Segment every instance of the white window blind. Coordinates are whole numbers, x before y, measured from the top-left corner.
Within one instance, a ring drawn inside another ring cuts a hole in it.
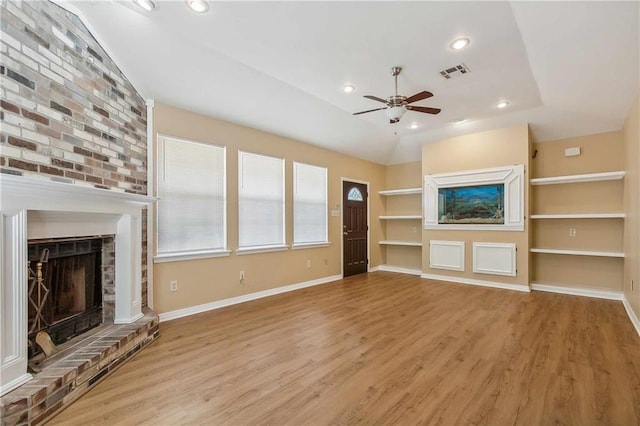
[[[224,250],[226,246],[226,220],[225,147],[167,137],[158,137],[158,205],[157,226],[158,230],[157,249],[159,256],[163,255]]]
[[[303,244],[324,243],[328,242],[327,233],[327,213],[328,209],[327,192],[327,168],[298,163],[294,162],[294,244],[303,245]]]
[[[285,242],[284,191],[284,159],[239,151],[238,189],[239,205],[239,248],[254,248],[280,246],[284,246]]]

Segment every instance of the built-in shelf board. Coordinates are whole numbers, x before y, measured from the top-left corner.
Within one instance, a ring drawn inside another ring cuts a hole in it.
[[[381,240],[378,244],[385,245],[408,246],[422,247],[422,243],[420,242],[410,241],[390,240]]]
[[[406,195],[417,194],[421,194],[422,192],[422,188],[417,187],[419,188],[407,188],[403,189],[385,190],[379,191],[379,194],[385,196]]]
[[[590,213],[586,214],[534,214],[529,217],[532,219],[607,219],[624,218],[626,214],[622,213]]]
[[[603,257],[624,258],[624,253],[618,252],[587,251],[581,250],[567,250],[557,249],[535,248],[531,248],[529,252],[537,253],[567,255],[588,256]]]
[[[623,171],[614,171],[612,172],[608,172],[585,174],[549,177],[541,178],[534,178],[530,179],[531,185],[550,185],[555,184],[576,183],[600,181],[615,180],[623,179],[625,172]]]
[[[420,215],[387,215],[383,216],[379,216],[379,219],[384,220],[397,220],[420,219],[423,217]]]

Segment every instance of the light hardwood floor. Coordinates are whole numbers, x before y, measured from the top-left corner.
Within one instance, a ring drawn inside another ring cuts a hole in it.
[[[413,424],[446,425],[640,425],[640,341],[620,302],[536,292],[532,294],[432,281],[406,275],[376,272],[160,324],[161,337],[56,418],[50,424],[244,425]]]

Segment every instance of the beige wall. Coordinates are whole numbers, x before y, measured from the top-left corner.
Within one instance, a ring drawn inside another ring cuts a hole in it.
[[[634,104],[625,122],[623,131],[625,166],[626,174],[624,182],[624,209],[626,216],[625,220],[624,247],[625,254],[624,267],[624,290],[625,296],[638,318],[640,318],[640,189],[640,96]],[[631,286],[632,279],[634,283],[633,290]]]
[[[237,149],[285,158],[286,202],[286,243],[290,245],[293,237],[292,220],[292,161],[328,167],[329,191],[329,210],[339,210],[341,206],[341,177],[370,182],[370,267],[381,264],[382,250],[377,243],[381,238],[381,227],[377,217],[383,213],[383,202],[377,192],[386,187],[384,166],[351,157],[282,137],[157,103],[154,109],[154,135],[161,134],[227,146],[227,214],[228,248],[234,252],[228,257],[161,263],[154,264],[154,309],[158,314],[255,292],[341,274],[341,241],[342,235],[340,217],[329,215],[329,247],[314,248],[257,254],[235,255],[238,246],[237,197]],[[170,280],[178,280],[178,292],[169,292],[168,284]],[[244,270],[246,275],[246,287],[239,283],[239,270]],[[312,261],[312,268],[306,268],[307,259]]]
[[[594,173],[624,170],[623,133],[619,131],[533,144],[532,150],[537,154],[531,161],[531,178]],[[541,254],[532,254],[530,266],[532,274],[532,282],[555,286],[622,291],[623,261],[619,258]],[[531,221],[531,247],[543,248],[613,252],[622,252],[624,219],[544,219]],[[624,181],[610,181],[570,184],[531,186],[531,214],[590,213],[621,213],[623,209],[623,197]],[[578,156],[566,157],[563,150],[570,147],[580,147],[582,153]],[[576,237],[569,236],[569,229],[576,229]]]
[[[415,162],[407,163],[387,166],[386,173],[386,189],[397,189],[421,187],[422,181],[422,165],[420,160]]]
[[[525,231],[471,231],[423,230],[422,236],[423,246],[423,269],[425,273],[490,281],[527,286],[529,281],[528,258],[529,237],[528,232],[528,218],[525,222]],[[467,135],[425,144],[422,151],[422,175],[443,173],[524,164],[526,178],[528,178],[529,158],[529,130],[526,124]],[[472,273],[472,242],[498,242],[516,243],[517,249],[517,277],[510,277]],[[465,272],[460,272],[429,268],[429,240],[442,240],[465,241]],[[528,185],[525,185],[525,212],[528,208]]]
[[[533,144],[534,153],[537,149],[536,158],[531,160],[531,177],[544,177],[603,172],[624,169],[624,159],[622,155],[622,132],[618,131],[564,139],[537,143]],[[564,150],[570,147],[582,147],[580,156],[564,157]]]

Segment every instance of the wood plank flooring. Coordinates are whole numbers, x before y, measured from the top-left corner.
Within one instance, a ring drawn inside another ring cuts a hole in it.
[[[640,425],[640,341],[620,302],[538,292],[526,293],[439,282],[406,275],[378,272],[348,278],[340,281],[163,323],[160,338],[52,421],[50,425],[224,425],[430,424],[434,425]]]

